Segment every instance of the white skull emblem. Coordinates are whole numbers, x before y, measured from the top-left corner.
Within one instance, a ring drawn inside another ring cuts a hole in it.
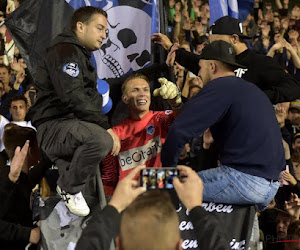
[[[150,39],[151,33],[151,17],[142,10],[128,6],[118,6],[107,10],[109,35],[106,41],[102,46],[100,50],[94,53],[97,61],[97,68],[98,76],[103,79],[120,77],[131,69],[135,71],[139,69],[150,61],[150,49],[151,43]]]

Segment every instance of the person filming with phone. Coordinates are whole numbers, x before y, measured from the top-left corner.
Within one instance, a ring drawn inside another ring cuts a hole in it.
[[[143,173],[145,166],[136,166],[123,180],[119,182],[111,199],[107,206],[101,211],[95,211],[87,226],[84,230],[77,244],[76,249],[84,250],[85,249],[108,249],[112,240],[116,237],[116,250],[123,250],[137,249],[141,250],[152,249],[179,250],[183,249],[181,245],[182,241],[178,227],[179,223],[178,216],[169,195],[166,191],[157,190],[145,192],[147,188],[140,186],[135,177],[138,173]],[[185,166],[177,166],[177,170],[180,174],[180,177],[174,177],[173,184],[176,192],[179,198],[189,211],[189,217],[196,231],[198,232],[197,237],[199,249],[213,249],[217,250],[226,249],[230,249],[228,242],[225,240],[217,221],[213,216],[201,207],[202,203],[203,185],[202,181],[194,170]]]

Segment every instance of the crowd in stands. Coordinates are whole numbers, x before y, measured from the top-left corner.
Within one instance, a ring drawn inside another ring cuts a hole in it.
[[[243,29],[243,35],[254,38],[244,40],[249,48],[272,58],[287,72],[291,75],[299,82],[300,38],[299,40],[300,24],[300,8],[299,4],[292,4],[288,1],[277,1],[273,4],[267,1],[254,1],[254,9],[242,23]],[[174,42],[179,43],[179,47],[197,54],[201,53],[201,49],[209,43],[209,27],[213,24],[209,22],[209,7],[207,2],[203,1],[174,1],[170,0],[168,16],[169,24],[169,38]],[[290,102],[278,103],[274,102],[274,108],[282,134],[286,160],[289,167],[289,171],[284,171],[282,177],[284,181],[284,185],[280,187],[274,201],[280,209],[284,209],[285,202],[294,197],[298,200],[299,190],[297,187],[299,183],[297,179],[297,166],[296,159],[298,158],[297,147],[298,133],[297,129],[300,124],[296,121],[299,111],[298,100]],[[259,219],[260,223],[260,228],[265,235],[264,240],[268,249],[284,249],[283,246],[276,246],[268,244],[272,241],[280,240],[295,236],[295,230],[292,234],[288,234],[287,230],[290,223],[294,231],[296,222],[292,224],[295,219],[290,216],[285,210],[285,216],[289,218],[283,227],[282,220],[273,216],[273,224],[266,225],[267,218],[266,214],[271,213],[268,209],[260,213]],[[182,91],[182,95],[188,97],[185,90],[192,86],[191,76],[190,71],[175,62],[174,71],[177,79],[176,83]],[[194,159],[195,154],[189,145],[184,156],[193,157],[185,162],[196,162],[196,165],[202,164],[202,169],[205,169],[208,165],[212,166],[211,160],[203,159],[203,154],[198,152],[199,160]],[[208,149],[213,139],[206,132],[203,137],[203,148]],[[192,75],[192,80],[197,79],[199,88],[198,91],[202,89],[201,81],[196,75]],[[277,237],[267,237],[275,234],[277,223]],[[284,212],[280,210],[278,217]],[[286,249],[294,249],[287,246]]]
[[[28,243],[37,244],[40,240],[40,231],[33,213],[35,203],[31,201],[32,194],[37,192],[34,188],[38,185],[39,193],[43,196],[55,195],[55,177],[49,171],[53,164],[36,146],[36,130],[30,120],[30,107],[35,103],[36,93],[33,80],[19,51],[7,29],[3,24],[0,28],[1,39],[0,44],[0,137],[4,139],[0,140],[0,203],[0,249],[24,249]],[[265,249],[299,249],[300,242],[300,94],[295,98],[286,96],[284,103],[278,96],[272,95],[265,89],[261,87],[271,100],[282,136],[286,165],[280,176],[281,185],[275,197],[265,210],[257,212],[259,223],[260,239]],[[163,144],[173,121],[185,102],[197,95],[204,87],[202,80],[197,75],[199,69],[196,63],[196,70],[181,62],[177,53],[176,58],[172,57],[172,52],[184,50],[199,55],[204,47],[210,43],[210,14],[208,0],[170,0],[164,2],[167,11],[168,33],[159,39],[169,39],[169,42],[161,43],[166,50],[171,51],[166,59],[166,64],[172,68],[170,79],[175,79],[176,93],[165,95],[160,89],[165,108],[170,106],[173,112],[157,111],[150,114],[161,127],[160,134],[155,134],[143,141],[152,141],[158,145]],[[254,9],[242,23],[243,38],[238,42],[246,43],[247,48],[266,56],[282,68],[300,87],[300,3],[293,4],[288,0],[276,0],[272,3],[268,1],[254,0]],[[219,166],[219,162],[214,146],[214,140],[209,129],[200,136],[188,142],[180,156],[178,164],[186,165],[197,171]],[[140,102],[149,102],[147,109],[142,111],[143,116],[149,112],[151,96],[148,77],[138,74],[126,81],[127,86],[122,88],[124,102],[129,108],[129,117],[119,125],[114,127],[126,151],[138,139],[134,137],[123,144],[122,134],[129,131],[134,135],[139,132],[131,131],[143,126],[143,122],[130,120],[138,115],[133,103],[128,102],[129,90],[137,80],[144,82],[145,100],[136,100]],[[122,209],[118,209],[119,204],[115,197],[121,197],[117,184],[129,173],[122,172],[122,161],[109,153],[101,165],[105,193],[108,199],[118,190],[117,194],[109,204],[121,212],[129,204],[123,205]],[[25,144],[26,155],[29,147],[28,157],[20,170],[12,169],[14,154],[20,156],[20,148]],[[26,4],[26,0],[9,0],[5,9],[0,12],[0,22],[22,3]],[[158,157],[147,163],[161,167],[160,156],[160,150],[150,153]],[[180,102],[164,102],[175,98],[180,98]],[[108,216],[114,216],[114,211],[105,211]],[[127,215],[136,210],[131,207]],[[174,236],[178,242],[178,236],[175,231]],[[30,139],[30,146],[25,142]],[[157,135],[161,141],[157,142]],[[128,160],[123,159],[125,165]],[[299,240],[286,242],[288,240]]]
[[[245,40],[249,48],[274,58],[282,67],[299,81],[299,51],[300,47],[299,42],[299,31],[300,27],[299,14],[299,5],[293,5],[288,1],[275,0],[275,5],[268,1],[264,1],[254,0],[254,9],[242,23],[244,36],[254,37],[250,40]],[[201,50],[208,42],[209,28],[212,23],[209,22],[209,6],[207,1],[176,1],[170,0],[168,16],[169,24],[169,36],[173,42],[178,42],[183,49],[199,54]],[[183,75],[183,69],[176,65],[175,70],[177,78],[177,84],[181,87],[187,85],[181,82],[188,83],[191,77],[186,70]],[[183,95],[186,96],[185,90],[183,90]]]

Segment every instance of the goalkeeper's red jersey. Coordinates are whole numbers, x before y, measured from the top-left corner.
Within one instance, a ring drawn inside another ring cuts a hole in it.
[[[128,118],[116,126],[112,128],[121,140],[121,149],[118,156],[114,157],[110,153],[102,160],[103,166],[101,171],[103,183],[104,184],[106,193],[112,193],[109,187],[115,187],[118,181],[123,179],[132,169],[139,165],[145,164],[148,167],[162,167],[160,159],[161,150],[167,136],[168,131],[175,118],[173,113],[170,109],[165,111],[148,111],[150,112],[139,121]]]

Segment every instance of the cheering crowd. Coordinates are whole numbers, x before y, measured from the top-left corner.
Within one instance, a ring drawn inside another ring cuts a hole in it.
[[[126,75],[119,87],[124,109],[114,109],[106,116],[101,110],[104,98],[96,89],[97,73],[90,60],[92,52],[100,49],[108,34],[107,13],[99,8],[88,6],[77,9],[72,16],[69,27],[56,37],[47,51],[36,77],[32,78],[20,53],[5,25],[1,25],[0,66],[0,135],[2,139],[0,145],[0,249],[24,249],[29,244],[31,249],[37,249],[48,233],[41,230],[38,201],[52,197],[59,198],[67,212],[76,218],[92,216],[70,249],[112,249],[115,244],[117,249],[182,249],[184,245],[178,226],[179,222],[171,195],[161,188],[166,179],[160,178],[157,185],[146,181],[143,187],[138,175],[146,167],[158,169],[168,167],[178,168],[180,174],[172,180],[176,196],[189,212],[188,216],[193,225],[199,249],[233,249],[216,219],[202,207],[202,202],[210,202],[255,207],[256,215],[250,226],[252,235],[247,240],[253,242],[257,249],[299,249],[300,240],[300,3],[291,4],[288,0],[270,2],[255,0],[253,11],[242,21],[225,15],[211,23],[208,1],[198,0],[170,0],[164,3],[168,20],[167,34],[154,33],[150,38],[159,52],[165,50],[165,63],[148,67]],[[99,192],[105,195],[105,199],[92,206],[88,199],[92,181],[100,183]],[[9,1],[0,14],[1,21],[27,0]],[[116,124],[111,119],[116,116],[122,117],[123,113],[129,114]],[[144,188],[158,189],[150,192]]]

